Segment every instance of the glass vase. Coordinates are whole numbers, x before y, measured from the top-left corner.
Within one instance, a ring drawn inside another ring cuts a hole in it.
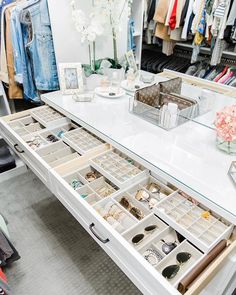
[[[231,154],[236,155],[236,140],[232,141],[225,141],[222,139],[218,137],[217,136],[216,144],[219,149],[229,154]]]

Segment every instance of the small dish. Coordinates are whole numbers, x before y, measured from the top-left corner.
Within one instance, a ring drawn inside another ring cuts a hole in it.
[[[130,86],[128,81],[127,80],[123,80],[121,83],[121,87],[125,90],[129,92],[134,92],[139,89],[145,86],[143,82],[139,81],[134,82],[133,85],[134,86]]]
[[[95,94],[102,97],[109,98],[113,98],[111,99],[118,98],[119,98],[125,95],[126,94],[124,90],[120,87],[110,87],[104,88],[106,87],[99,87],[95,88]]]

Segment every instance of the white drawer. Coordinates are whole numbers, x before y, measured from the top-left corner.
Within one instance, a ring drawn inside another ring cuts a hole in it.
[[[165,238],[169,233],[174,231],[159,219],[158,226],[160,231],[152,238],[149,237],[144,243],[137,247],[132,244],[131,240],[137,231],[142,231],[143,226],[150,224],[153,220],[158,218],[154,216],[152,212],[145,211],[147,215],[140,221],[136,220],[131,214],[128,214],[130,218],[130,223],[128,229],[119,233],[117,228],[116,231],[97,211],[99,206],[111,202],[116,202],[116,205],[119,206],[118,200],[120,195],[124,194],[125,190],[119,191],[113,196],[107,197],[97,203],[92,207],[79,195],[80,189],[76,192],[68,183],[73,177],[73,173],[80,171],[81,167],[91,164],[88,156],[83,156],[75,162],[68,163],[51,171],[50,176],[54,193],[72,214],[117,264],[129,277],[144,294],[149,294],[156,295],[180,294],[177,290],[178,283],[205,255],[186,241],[180,243],[170,256],[164,257],[160,264],[154,267],[149,264],[142,256],[145,251],[145,247],[156,247],[157,250],[160,249],[160,239]],[[174,262],[176,253],[187,251],[192,248],[194,254],[190,264],[176,279],[171,285],[161,274],[164,268]],[[144,178],[141,183],[127,189],[131,195],[137,188],[144,187],[150,181],[155,180],[151,176],[150,179]],[[162,185],[165,190],[169,188]],[[170,196],[175,194],[170,192]],[[120,206],[121,210],[125,210]]]
[[[119,204],[121,191],[118,191],[109,197],[102,200],[93,207],[88,204],[66,181],[63,177],[78,170],[89,164],[125,192],[128,192],[128,197],[132,199],[135,190],[145,188],[148,171],[138,163],[134,162],[134,166],[141,168],[141,172],[131,179],[120,181],[119,176],[115,177],[101,165],[93,160],[99,155],[105,155],[109,153],[110,145],[102,145],[88,152],[83,156],[55,168],[52,168],[41,158],[43,151],[37,153],[29,147],[25,141],[12,128],[12,124],[9,125],[11,118],[21,118],[30,113],[27,111],[0,119],[0,130],[4,138],[12,148],[14,148],[22,159],[51,190],[68,210],[89,233],[124,272],[144,294],[153,295],[174,295],[180,294],[174,286],[178,283],[176,282],[171,285],[161,274],[162,269],[168,265],[168,259],[162,261],[160,265],[155,268],[148,263],[141,255],[144,250],[143,244],[135,250],[132,244],[131,240],[137,229],[141,231],[144,224],[148,225],[147,220],[151,220],[156,218],[150,210],[150,215],[148,209],[142,208],[146,213],[142,221],[137,221],[130,213],[130,228],[120,234],[105,221],[95,210],[97,204],[106,203],[108,199],[114,202],[124,210]],[[191,239],[187,232],[181,229],[174,221],[161,211],[155,211],[166,222],[181,233],[194,244],[206,252],[213,247],[213,244],[208,248],[201,247],[197,240]],[[198,294],[202,287],[210,276],[205,276],[205,278],[200,280],[195,281],[196,287],[192,287],[188,294]],[[158,238],[166,236],[165,234],[171,232],[171,228],[167,226],[164,222],[159,221],[159,225],[162,230]],[[219,265],[225,261],[226,255],[222,258],[223,254],[214,262],[216,267],[212,269],[211,275],[219,269]],[[180,250],[186,251],[192,247],[186,240],[183,245],[181,242]],[[204,255],[196,250],[195,252],[196,258],[193,264],[198,262]],[[232,230],[231,225],[229,230],[223,234],[220,238],[227,238]],[[175,195],[170,189],[167,200]],[[149,239],[147,243],[155,245],[154,240]],[[65,117],[61,123],[68,122]],[[172,264],[175,258],[173,251]],[[164,190],[169,189],[162,184]],[[127,186],[134,185],[135,181],[135,186],[127,188]],[[96,186],[90,186],[95,190]],[[162,200],[158,205],[158,207],[162,204]],[[53,126],[49,124],[51,130]],[[128,166],[125,162],[123,166]],[[227,250],[229,254],[232,250]],[[39,127],[36,123],[35,128]],[[191,269],[189,268],[186,273]]]
[[[49,170],[50,168],[45,161],[41,160],[43,159],[37,155],[19,135],[15,133],[11,127],[2,119],[0,119],[0,129],[3,137],[9,145],[20,157],[25,163],[40,179],[44,184],[50,188],[49,177]]]
[[[149,295],[157,294],[158,289],[158,295],[170,295],[179,294],[176,289],[169,284],[147,261],[135,251],[132,246],[103,219],[86,201],[81,198],[77,192],[73,190],[71,186],[55,171],[51,170],[50,175],[52,183],[52,187],[54,188],[54,193],[79,222],[82,220],[81,224],[102,247],[118,265],[133,281],[140,289],[145,294],[151,294]]]

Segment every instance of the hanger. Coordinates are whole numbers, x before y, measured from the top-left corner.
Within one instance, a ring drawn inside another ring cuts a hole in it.
[[[21,11],[20,16],[19,18],[20,22],[24,24],[25,22],[25,16],[28,15],[28,14],[27,10],[31,7],[41,2],[41,0],[36,0],[32,3],[28,5],[26,3],[31,0],[28,0],[25,2],[26,6],[25,4]],[[27,22],[26,24],[28,24]]]
[[[41,0],[36,0],[35,2],[28,5],[23,8],[22,11],[24,11],[37,4],[41,2]]]

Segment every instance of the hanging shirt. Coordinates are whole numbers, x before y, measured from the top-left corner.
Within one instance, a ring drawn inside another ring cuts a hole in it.
[[[2,0],[4,1],[0,1],[0,19],[1,19],[3,8],[8,5],[15,1],[16,0]],[[2,30],[1,31],[2,33]]]
[[[187,10],[187,14],[185,18],[185,21],[184,26],[182,32],[181,39],[186,40],[187,38],[189,24],[190,20],[193,10],[193,6],[194,0],[189,0],[188,8]]]
[[[174,30],[176,26],[176,24],[177,18],[176,20],[177,14],[177,10],[178,0],[175,0],[172,11],[171,16],[170,14],[169,26],[171,30]]]
[[[233,26],[236,18],[236,1],[234,0],[232,4],[232,5],[227,21],[226,25],[229,26]]]
[[[156,8],[155,14],[154,16],[154,20],[162,24],[164,24],[166,20],[166,18],[170,4],[172,0],[159,0],[157,5]]]
[[[15,80],[14,61],[13,50],[10,25],[11,16],[11,12],[13,8],[16,4],[14,3],[10,5],[12,6],[8,6],[5,11],[6,27],[6,49],[7,67],[9,80],[8,91],[8,97],[11,99],[22,99],[23,95],[22,88],[17,84]]]

